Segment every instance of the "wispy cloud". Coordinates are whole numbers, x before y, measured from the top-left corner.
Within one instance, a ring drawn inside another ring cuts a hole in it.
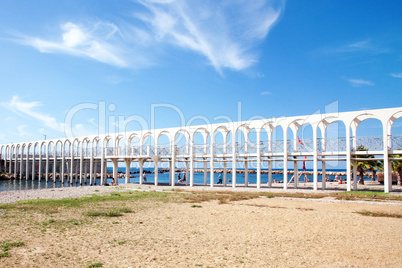
[[[394,73],[390,74],[390,76],[397,78],[402,78],[402,73]]]
[[[273,94],[269,91],[264,91],[259,94],[262,96],[267,95],[271,95]]]
[[[11,100],[2,104],[2,106],[9,108],[12,111],[18,114],[35,119],[41,122],[49,128],[55,130],[59,132],[64,132],[64,123],[58,123],[54,117],[47,115],[37,110],[37,108],[43,105],[39,102],[35,101],[29,102],[25,102],[21,100],[18,96],[13,96]]]
[[[258,62],[258,52],[254,49],[267,35],[279,18],[284,5],[284,0],[259,0],[247,1],[241,0],[219,1],[208,0],[191,2],[180,0],[138,0],[133,2],[141,6],[143,11],[133,11],[133,17],[129,18],[120,17],[116,23],[99,20],[94,22],[89,20],[78,22],[67,21],[49,33],[47,38],[18,33],[14,33],[16,42],[32,47],[43,53],[66,54],[95,60],[110,65],[121,67],[139,68],[152,65],[157,62],[156,55],[165,55],[167,50],[172,48],[181,49],[194,52],[205,57],[208,64],[221,74],[223,69],[243,70]]]
[[[85,125],[80,123],[73,125],[69,126],[68,124],[58,122],[57,119],[50,115],[44,113],[40,111],[40,107],[43,107],[42,103],[36,101],[28,102],[22,100],[17,96],[13,96],[12,99],[7,102],[0,103],[0,106],[7,108],[11,111],[23,117],[33,119],[40,122],[49,129],[64,134],[69,133],[73,136],[78,136],[93,135],[97,131],[91,126]],[[28,136],[30,134],[24,130],[30,126],[26,125],[21,125],[17,127],[18,131],[17,135],[23,138]],[[41,128],[37,131],[44,135],[47,133],[46,129]],[[95,125],[94,120],[88,120]]]
[[[104,63],[121,67],[125,67],[128,66],[128,62],[124,58],[121,40],[119,43],[119,30],[117,26],[111,23],[98,22],[93,24],[81,25],[70,22],[61,25],[60,28],[61,32],[54,38],[48,40],[37,37],[28,36],[20,34],[17,34],[18,38],[16,41],[22,44],[34,47],[35,48],[44,53],[55,53],[68,54],[76,56],[90,58]]]
[[[144,0],[139,2],[148,9],[149,13],[136,13],[135,16],[147,24],[154,34],[159,42],[165,42],[175,46],[193,51],[206,57],[211,65],[221,74],[224,67],[235,70],[243,70],[258,61],[258,56],[250,50],[254,45],[266,37],[269,31],[278,19],[283,5],[281,1],[272,6],[272,1],[259,0],[249,1],[193,1],[190,6],[188,2],[177,0],[164,1],[158,0]]]
[[[18,134],[21,138],[25,138],[25,137],[29,136],[28,132],[25,131],[25,130],[27,127],[27,125],[20,125],[17,127],[18,133]]]
[[[345,53],[364,52],[371,53],[373,54],[389,52],[387,51],[389,50],[379,45],[374,43],[370,40],[362,40],[360,41],[354,42],[341,45],[327,49],[323,50],[326,52],[333,53]]]
[[[370,86],[374,86],[375,84],[376,83],[367,80],[359,79],[347,79],[347,80],[353,87]]]

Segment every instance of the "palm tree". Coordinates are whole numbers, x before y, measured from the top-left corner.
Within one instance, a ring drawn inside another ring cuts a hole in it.
[[[370,166],[368,170],[372,172],[372,177],[371,181],[375,181],[375,177],[376,177],[377,170],[382,170],[383,168],[383,161],[375,160],[370,160],[368,162]],[[372,158],[374,158],[374,156],[369,157]]]
[[[393,160],[391,161],[392,169],[393,171],[397,173],[398,179],[398,185],[402,186],[402,161],[400,160]],[[402,158],[402,156],[400,155],[394,155],[390,157],[393,158]]]
[[[372,173],[372,181],[376,180],[375,179],[376,173],[376,169],[382,167],[382,163],[378,160],[374,160],[375,157],[372,155],[360,155],[358,157],[360,161],[357,161],[357,165],[356,168],[359,175],[359,179],[358,183],[364,185],[364,172],[367,171],[371,171]],[[369,150],[362,145],[359,145],[356,151],[367,151]],[[353,164],[352,167],[353,169]]]

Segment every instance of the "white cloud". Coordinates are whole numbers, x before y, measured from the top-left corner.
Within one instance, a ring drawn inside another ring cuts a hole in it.
[[[49,128],[60,132],[64,132],[64,123],[58,123],[54,117],[47,115],[37,110],[38,106],[39,107],[43,105],[39,102],[34,101],[30,102],[25,102],[21,100],[18,96],[13,96],[11,100],[5,103],[2,103],[2,105],[8,108],[12,111],[16,113],[21,115],[30,117],[40,121]]]
[[[28,137],[29,135],[25,130],[27,127],[27,125],[20,125],[17,127],[18,133],[18,135],[22,138]]]
[[[269,91],[264,91],[259,94],[262,96],[267,95],[271,95],[273,94]]]
[[[196,52],[206,57],[211,65],[221,74],[224,67],[235,70],[243,70],[258,61],[258,57],[250,49],[259,41],[265,38],[271,28],[278,19],[281,12],[282,1],[275,7],[265,0],[243,1],[192,1],[191,6],[185,1],[164,1],[146,0],[140,1],[151,13],[134,14],[136,17],[148,24],[159,42],[165,42],[175,46]]]
[[[367,80],[359,79],[348,79],[349,83],[354,87],[369,86],[373,86],[376,85],[372,82]]]
[[[52,39],[55,40],[46,40],[41,38],[21,35],[19,40],[16,42],[33,47],[44,53],[55,53],[68,54],[81,57],[90,58],[104,63],[121,67],[127,67],[129,62],[125,61],[123,44],[119,38],[119,29],[115,24],[100,22],[84,26],[72,23],[73,22],[68,22],[60,26],[61,32],[61,36]]]
[[[363,41],[359,41],[342,45],[325,50],[326,52],[335,53],[348,53],[363,52],[372,53],[370,54],[385,53],[389,50],[385,48],[380,46],[379,45],[374,43],[370,40],[361,40]]]
[[[104,21],[77,23],[72,21],[61,24],[58,30],[47,38],[17,34],[17,42],[34,48],[43,53],[50,53],[65,54],[92,59],[107,64],[120,67],[130,67],[138,68],[155,64],[155,58],[171,47],[178,48],[194,52],[204,56],[220,75],[224,68],[235,70],[243,70],[258,62],[258,54],[254,49],[267,35],[279,18],[284,5],[284,0],[255,0],[251,1],[237,0],[216,1],[212,0],[198,1],[170,0],[138,0],[136,1],[142,8],[135,9],[144,11],[136,11],[133,15],[134,19],[126,20],[122,17],[118,19],[118,24]]]
[[[402,73],[394,73],[390,74],[392,77],[398,78],[402,78]]]

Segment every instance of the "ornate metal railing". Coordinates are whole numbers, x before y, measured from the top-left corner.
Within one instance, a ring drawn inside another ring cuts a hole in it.
[[[176,155],[186,155],[188,154],[187,145],[176,145],[175,152]]]
[[[253,142],[249,142],[248,144],[247,153],[250,154],[256,154],[257,152],[257,144]]]
[[[221,154],[225,154],[225,144],[214,144],[214,154],[217,155]]]
[[[81,151],[81,147],[73,147],[72,153],[74,157],[80,157],[82,152],[83,157],[90,157],[92,151],[94,157],[100,157],[104,149],[105,156],[129,156],[150,155],[169,156],[172,154],[170,145],[162,145],[157,147],[149,145],[143,145],[142,147],[138,146],[127,147],[125,146],[100,148],[102,147],[86,148]],[[350,139],[351,146],[351,150],[356,149],[360,146],[369,151],[382,151],[384,148],[383,136],[372,136],[370,137],[358,137]],[[317,139],[317,148],[318,152],[346,152],[346,137],[334,138]],[[303,152],[313,152],[314,148],[314,141],[311,139],[304,139],[300,141],[292,139],[287,140],[288,153]],[[276,140],[272,142],[272,151],[269,150],[269,141],[262,141],[260,145],[261,153],[283,153],[283,148],[284,142],[281,140]],[[257,154],[257,145],[254,141],[247,144],[244,142],[242,143],[236,143],[236,153],[241,154]],[[227,144],[219,143],[214,144],[214,155],[233,154],[232,143],[228,142]],[[387,143],[390,150],[402,150],[402,135],[389,136]],[[195,144],[193,150],[195,155],[206,155],[210,154],[211,145]],[[175,155],[181,156],[190,154],[188,145],[177,145],[175,148]],[[62,157],[62,151],[58,150],[49,150],[48,154],[49,158]],[[33,157],[33,153],[18,154],[18,158],[24,157],[24,159]],[[44,159],[46,156],[46,151],[36,152],[35,157],[39,158],[40,154]],[[71,149],[65,148],[64,157],[71,157]]]
[[[380,136],[373,136],[371,137],[357,137],[356,140],[356,145],[355,150],[356,150],[361,146],[368,150],[369,151],[380,151],[384,149],[383,138]],[[351,150],[353,150],[353,138],[351,138]]]
[[[245,154],[246,152],[246,144],[244,143],[236,143],[236,153],[241,154]]]
[[[282,153],[284,152],[283,141],[272,141],[272,151],[270,152],[275,153]]]
[[[201,144],[194,144],[193,149],[195,155],[204,155],[205,153],[205,145]]]
[[[391,150],[402,150],[402,135],[394,135],[390,137],[391,145]]]
[[[163,156],[169,156],[171,153],[171,149],[169,145],[164,145],[166,146],[158,146],[158,155]]]

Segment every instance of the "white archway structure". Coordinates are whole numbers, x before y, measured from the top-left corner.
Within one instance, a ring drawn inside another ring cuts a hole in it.
[[[45,160],[46,181],[49,175],[49,163],[54,164],[52,173],[56,173],[56,163],[60,165],[60,178],[64,182],[64,175],[68,175],[70,183],[79,178],[81,184],[85,182],[89,172],[90,185],[95,184],[97,171],[100,173],[101,183],[105,183],[107,161],[113,162],[114,176],[117,176],[118,162],[126,162],[126,183],[129,183],[129,169],[132,162],[138,162],[140,169],[140,184],[142,184],[144,162],[153,161],[155,168],[155,184],[158,185],[158,163],[167,162],[170,166],[170,185],[175,185],[175,167],[177,162],[185,162],[189,186],[194,186],[194,164],[201,161],[204,165],[204,184],[207,184],[206,168],[209,162],[210,172],[210,187],[216,186],[214,174],[214,163],[223,162],[226,181],[227,164],[231,164],[232,180],[232,187],[237,187],[236,174],[236,166],[238,162],[245,162],[246,185],[247,187],[248,165],[251,161],[256,167],[256,187],[261,189],[261,164],[268,161],[268,187],[272,186],[272,161],[283,162],[283,188],[288,189],[288,161],[294,162],[297,168],[297,161],[308,161],[313,163],[313,190],[318,190],[318,164],[322,164],[322,175],[325,179],[325,164],[329,161],[346,161],[347,191],[352,190],[352,174],[351,165],[360,154],[376,155],[379,160],[384,160],[384,191],[389,193],[392,189],[390,156],[402,154],[402,148],[397,148],[393,144],[401,144],[402,136],[391,136],[391,129],[394,122],[402,117],[402,107],[394,108],[288,117],[237,122],[233,122],[161,129],[156,129],[72,138],[34,141],[0,145],[0,155],[2,168],[22,178],[24,172],[26,179],[31,174],[34,180],[37,162],[39,179],[42,177],[42,164]],[[364,143],[368,150],[363,152],[356,151],[359,141],[356,135],[357,126],[366,119],[378,119],[382,125],[382,135],[371,144],[369,138]],[[326,139],[327,127],[333,123],[338,121],[343,123],[346,129],[345,137]],[[299,141],[298,130],[306,124],[310,125],[313,133],[311,140],[303,139]],[[279,128],[283,129],[283,140],[273,142],[273,131]],[[194,143],[195,133],[201,133],[204,142],[201,146]],[[170,142],[166,145],[159,145],[159,137],[165,134]],[[215,135],[219,131],[223,137],[223,143],[215,143]],[[176,144],[177,135],[183,135],[185,139],[184,144]],[[235,140],[240,130],[244,135],[244,142]],[[256,137],[256,141],[248,141],[251,130]],[[153,144],[143,144],[148,137],[153,140]],[[139,141],[136,146],[131,145],[134,138]],[[262,139],[263,130],[267,135],[268,139]],[[323,178],[321,188],[325,190],[325,182]],[[288,139],[288,132],[292,134],[293,139]],[[231,142],[227,139],[231,134]],[[53,174],[54,181],[57,176]],[[353,188],[357,188],[355,182]]]

